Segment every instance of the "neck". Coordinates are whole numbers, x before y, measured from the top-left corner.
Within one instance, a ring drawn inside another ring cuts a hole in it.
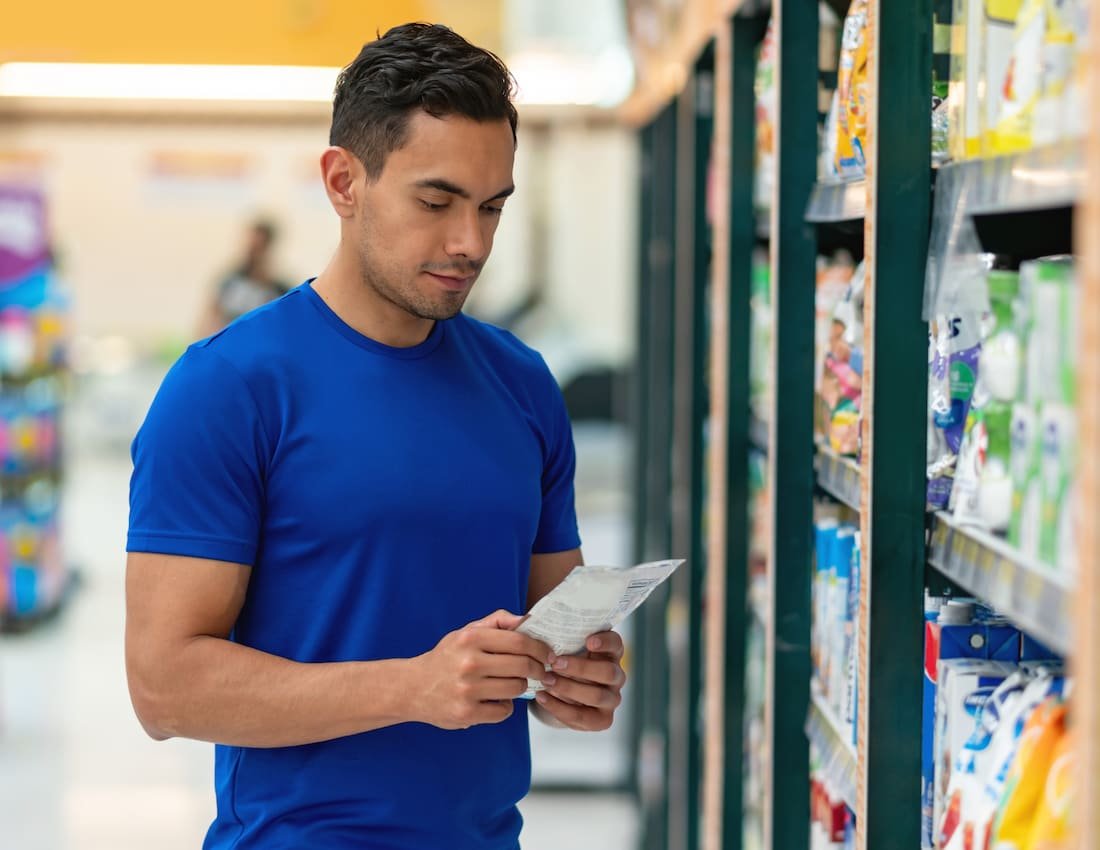
[[[363,335],[379,343],[396,348],[413,347],[425,341],[436,323],[411,314],[380,295],[372,285],[365,280],[358,259],[342,242],[326,268],[313,282],[312,287],[340,319]]]

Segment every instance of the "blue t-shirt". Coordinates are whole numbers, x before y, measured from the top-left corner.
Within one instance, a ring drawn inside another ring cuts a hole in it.
[[[371,340],[344,323],[307,283],[190,348],[168,374],[134,443],[128,551],[165,553],[253,565],[246,601],[230,638],[241,644],[304,663],[412,657],[432,649],[442,636],[498,609],[524,611],[531,554],[565,551],[580,546],[573,500],[574,448],[562,396],[541,357],[507,333],[462,315],[436,325],[422,345],[398,350]],[[205,848],[326,848],[515,850],[522,821],[515,804],[530,790],[530,754],[526,712],[521,701],[507,722],[452,732],[413,722],[311,745],[268,749],[216,747],[217,814]]]

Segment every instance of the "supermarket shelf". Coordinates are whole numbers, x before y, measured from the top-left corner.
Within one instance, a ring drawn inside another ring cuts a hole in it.
[[[755,415],[750,415],[749,428],[749,442],[751,446],[766,454],[768,452],[770,440],[770,427],[767,422]]]
[[[805,221],[816,224],[834,224],[860,221],[865,217],[866,197],[866,183],[862,180],[857,181],[846,181],[822,182],[815,184],[805,215]]]
[[[860,511],[860,467],[855,460],[837,454],[825,445],[818,445],[814,462],[817,486],[836,499],[856,511]]]
[[[964,209],[972,215],[987,215],[1030,211],[1075,205],[1080,198],[1084,184],[1084,152],[1082,143],[1066,142],[1019,154],[963,161],[942,166],[940,178],[948,174],[962,181]]]
[[[806,723],[806,733],[811,742],[820,750],[823,756],[823,768],[834,784],[843,801],[854,810],[856,806],[856,790],[858,766],[858,756],[856,748],[842,730],[844,728],[814,685],[812,689],[812,700]]]
[[[1003,541],[978,529],[959,526],[948,514],[940,512],[933,517],[929,547],[929,563],[968,592],[986,601],[1028,633],[1062,655],[1068,655],[1071,648],[1070,616],[1073,590],[1072,583],[1062,574],[1024,555]]]
[[[979,239],[986,251],[1021,257],[1066,253],[1072,250],[1073,208],[1080,199],[1084,184],[1084,159],[1083,144],[1067,142],[1019,154],[964,161],[943,166],[938,177],[957,194],[959,212],[972,216]]]

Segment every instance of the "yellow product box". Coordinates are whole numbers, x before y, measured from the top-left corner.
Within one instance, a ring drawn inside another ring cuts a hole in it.
[[[954,0],[951,70],[949,89],[949,149],[954,160],[993,154],[993,131],[1000,117],[1004,79],[1012,54],[1015,23],[1024,0]]]

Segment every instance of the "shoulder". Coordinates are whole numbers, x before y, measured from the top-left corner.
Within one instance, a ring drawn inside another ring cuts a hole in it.
[[[548,366],[539,352],[524,343],[511,332],[460,313],[453,321],[454,332],[465,344],[477,349],[490,360],[497,370],[530,380],[554,381]]]
[[[274,300],[243,315],[214,335],[194,343],[188,350],[181,361],[220,363],[234,370],[245,380],[250,381],[268,372],[281,361],[293,356],[293,342],[301,337],[304,323],[309,315],[309,305],[299,286]]]

